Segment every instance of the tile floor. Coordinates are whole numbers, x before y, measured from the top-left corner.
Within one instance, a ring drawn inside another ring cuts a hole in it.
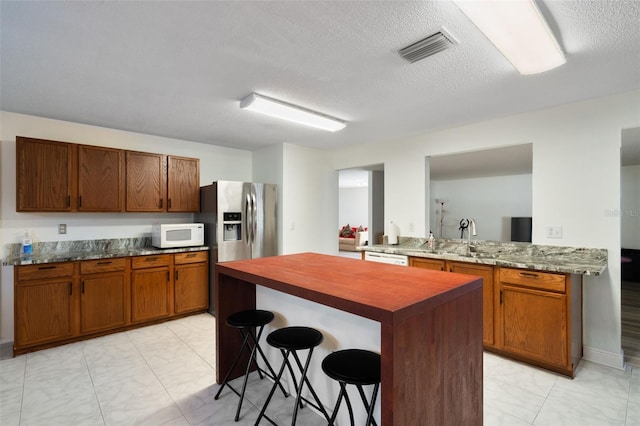
[[[255,422],[260,406],[270,387],[270,382],[252,377],[239,423],[233,421],[237,399],[228,389],[217,402],[212,399],[219,386],[215,384],[215,340],[213,334],[215,319],[210,315],[202,314],[156,325],[51,349],[0,361],[0,422],[2,426],[27,425],[250,425]],[[580,425],[640,425],[640,369],[617,370],[583,361],[574,380],[485,353],[484,359],[484,425]],[[279,424],[290,423],[291,400],[277,393],[269,409],[272,418]],[[309,409],[302,409],[298,423],[305,426],[323,424],[322,418]]]

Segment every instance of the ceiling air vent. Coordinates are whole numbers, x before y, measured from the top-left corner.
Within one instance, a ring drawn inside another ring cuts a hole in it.
[[[399,55],[407,61],[413,63],[442,51],[458,43],[454,38],[443,29],[441,30],[425,38],[399,50]]]

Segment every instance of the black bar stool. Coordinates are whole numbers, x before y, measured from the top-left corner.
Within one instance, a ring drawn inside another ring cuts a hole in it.
[[[286,367],[289,369],[297,395],[296,397],[292,421],[292,426],[296,424],[298,408],[302,406],[303,400],[315,408],[321,411],[327,420],[331,419],[310,383],[307,377],[307,373],[314,348],[322,343],[323,339],[322,333],[315,329],[307,327],[293,326],[276,330],[269,334],[266,339],[268,344],[280,350],[283,356],[283,362],[274,384],[264,404],[255,424],[257,426],[263,417],[273,424],[277,426],[265,413],[277,386],[280,385],[281,378]],[[291,353],[301,374],[299,384],[297,383],[293,369],[289,359]],[[296,350],[309,350],[305,364],[303,366],[298,356]],[[315,403],[302,396],[302,393],[305,383],[314,399]]]
[[[262,310],[247,310],[232,314],[227,319],[227,325],[238,329],[243,339],[243,342],[233,363],[226,375],[221,386],[213,399],[218,400],[221,393],[225,386],[229,388],[240,397],[234,421],[238,421],[246,389],[250,369],[252,364],[255,366],[260,378],[263,379],[263,373],[275,380],[275,373],[259,345],[259,341],[265,325],[269,323],[275,318],[273,312]],[[231,386],[228,382],[231,375],[242,356],[245,349],[250,350],[250,356],[246,368],[241,392],[239,392]],[[258,366],[256,352],[261,356],[269,372],[262,369]],[[280,387],[286,398],[288,395],[281,385]],[[258,328],[257,334],[254,334],[254,328]]]
[[[356,385],[360,395],[368,414],[365,426],[372,424],[376,426],[376,422],[373,416],[374,407],[381,379],[381,358],[379,354],[369,351],[358,349],[347,349],[334,352],[323,359],[322,366],[323,371],[330,377],[340,383],[340,391],[329,425],[333,425],[335,420],[343,398],[345,399],[348,409],[350,418],[351,426],[354,426],[354,420],[352,407],[346,389],[346,384]],[[371,402],[368,402],[362,387],[365,385],[375,385],[373,391]]]

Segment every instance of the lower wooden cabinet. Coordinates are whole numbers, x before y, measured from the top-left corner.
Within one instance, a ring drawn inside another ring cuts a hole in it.
[[[85,334],[122,327],[129,323],[128,309],[130,296],[129,287],[129,272],[127,259],[123,258],[93,260],[80,262],[81,283],[80,298],[80,333]]]
[[[444,263],[445,271],[479,276],[483,277],[483,344],[485,349],[564,374],[573,377],[578,362],[582,356],[582,287],[581,276],[561,273],[554,273],[502,267],[465,262],[410,257],[409,262],[410,266],[439,270]]]
[[[156,256],[142,256],[132,258],[132,265],[132,322],[137,322],[153,320],[169,316],[171,312],[171,306],[170,299],[172,295],[172,287],[173,283],[171,277],[172,255],[160,255]]]
[[[489,265],[484,265],[465,262],[457,262],[447,262],[447,270],[450,272],[480,276],[483,278],[483,344],[486,346],[494,346],[495,325],[494,318],[496,314],[494,308],[494,267]]]
[[[74,313],[72,300],[73,296],[73,285],[71,277],[59,279],[26,282],[19,286],[15,294],[15,314],[16,318],[14,344],[16,348],[28,347],[33,345],[47,343],[71,337],[73,333],[73,321]]]
[[[175,293],[175,314],[195,311],[206,310],[208,307],[209,297],[208,290],[208,273],[207,252],[197,252],[195,253],[184,253],[175,255],[174,289]]]
[[[581,283],[572,286],[571,275],[566,274],[531,271],[508,268],[498,268],[500,326],[499,330],[500,350],[504,352],[573,377],[578,362],[582,355],[581,292]]]
[[[192,252],[45,264],[16,266],[14,277],[14,354],[18,354],[136,327],[186,314],[207,311],[209,296],[208,251]]]
[[[446,264],[445,260],[424,258],[414,257],[409,257],[409,266],[417,267],[425,269],[444,271],[446,270]]]

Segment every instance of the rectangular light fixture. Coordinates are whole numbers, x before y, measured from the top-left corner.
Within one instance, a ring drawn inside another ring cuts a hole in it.
[[[547,23],[533,0],[487,1],[461,0],[453,0],[458,7],[498,49],[522,75],[527,75],[539,73],[558,67],[566,62],[564,55]]]
[[[342,129],[346,126],[346,122],[311,110],[271,98],[254,93],[252,93],[240,102],[240,108],[257,112],[274,117],[309,126],[316,128],[334,132]]]

